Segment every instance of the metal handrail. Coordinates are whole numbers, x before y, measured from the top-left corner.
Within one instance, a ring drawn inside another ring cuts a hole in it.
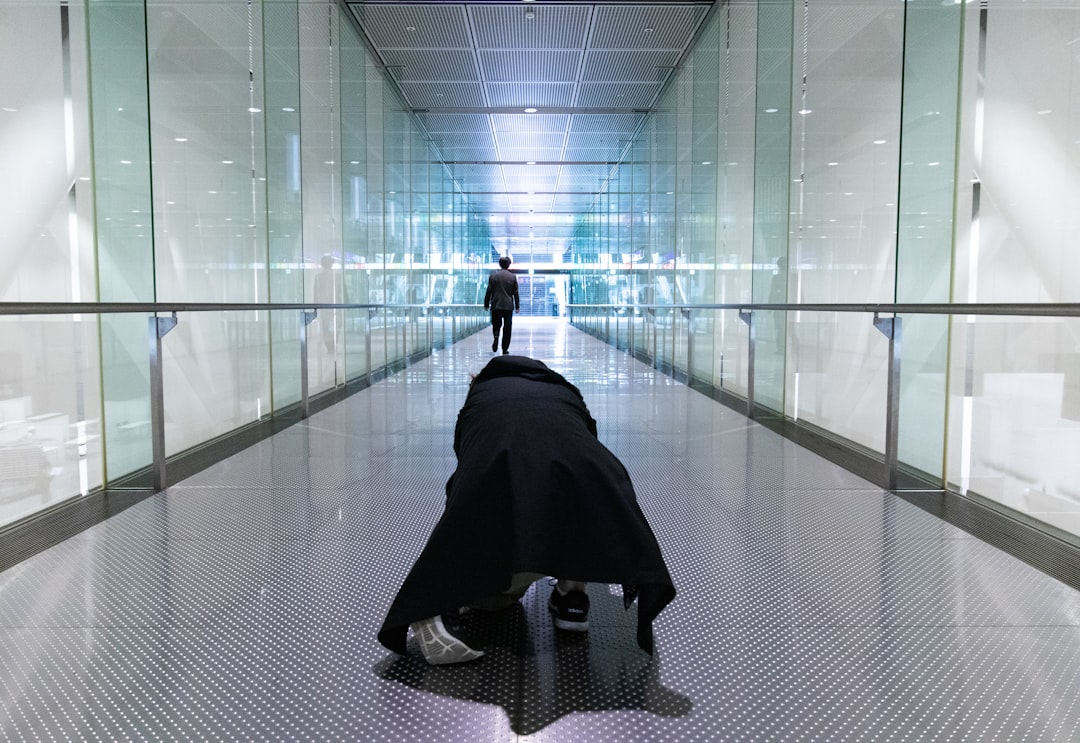
[[[36,302],[0,302],[0,316],[73,314],[167,313],[221,311],[264,311],[335,309],[401,309],[424,308],[480,308],[480,304],[438,304],[428,303],[406,304],[364,303],[328,303],[322,302],[300,303],[204,303],[182,302]]]
[[[565,305],[569,308],[625,309],[736,310],[740,311],[771,310],[821,312],[848,312],[867,313],[1073,317],[1080,317],[1080,303],[957,303],[953,304],[929,303],[692,303],[670,304],[574,304]],[[425,303],[407,304],[364,303],[290,303],[122,302],[0,302],[0,315],[85,314],[101,314],[151,312],[171,313],[178,312],[339,309],[476,308],[480,303],[442,304]]]
[[[306,418],[310,411],[307,344],[307,328],[315,319],[320,309],[348,309],[393,310],[479,308],[480,304],[412,304],[328,303],[322,302],[290,303],[104,302],[36,302],[0,302],[0,316],[81,315],[130,314],[148,314],[148,348],[152,459],[152,483],[155,491],[166,488],[166,453],[164,429],[164,398],[162,338],[178,325],[177,313],[241,311],[299,311],[301,417]]]
[[[689,320],[692,312],[737,311],[739,318],[748,327],[747,360],[746,415],[753,419],[755,412],[755,367],[756,327],[754,313],[760,311],[813,312],[841,312],[871,315],[874,327],[889,339],[885,423],[884,481],[888,489],[896,489],[899,472],[898,447],[900,382],[903,315],[992,316],[1037,317],[1080,317],[1080,303],[963,303],[959,304],[901,303],[836,303],[749,303],[695,304],[568,304],[572,319],[575,310],[600,310],[612,314],[624,313],[628,310],[642,310],[653,313],[659,310],[678,311]],[[687,322],[687,374],[691,376],[693,368],[693,330]],[[616,345],[618,341],[618,324],[616,324]]]
[[[573,310],[587,309],[614,312],[630,310],[678,310],[689,318],[691,312],[734,310],[749,328],[747,412],[751,418],[754,413],[754,370],[755,332],[754,313],[758,311],[872,313],[874,326],[889,339],[885,451],[885,481],[890,489],[895,489],[898,472],[897,443],[899,403],[902,315],[917,314],[981,316],[1080,317],[1080,303],[972,303],[950,304],[908,303],[684,303],[680,304],[568,304],[573,320]],[[177,313],[240,311],[300,311],[301,415],[307,417],[309,410],[307,367],[307,327],[316,317],[319,309],[342,310],[355,309],[384,310],[477,309],[481,304],[405,304],[300,302],[282,303],[255,302],[243,303],[164,302],[0,302],[0,316],[65,315],[148,313],[152,443],[153,447],[153,485],[160,490],[166,486],[162,354],[162,338],[177,325]],[[693,353],[691,338],[687,353]]]
[[[717,304],[698,303],[676,304],[569,304],[569,308],[615,309],[637,308],[642,309],[719,310],[736,310],[740,311],[771,310],[821,312],[842,312],[888,314],[919,314],[1080,317],[1080,303],[958,303],[954,304],[928,303],[728,303]]]

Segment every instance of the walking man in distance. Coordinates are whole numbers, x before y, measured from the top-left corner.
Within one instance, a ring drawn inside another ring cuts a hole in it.
[[[490,309],[494,339],[492,345],[492,352],[498,351],[500,330],[502,328],[502,354],[509,354],[512,330],[512,314],[520,311],[520,302],[517,278],[509,269],[512,260],[506,255],[499,259],[500,268],[489,275],[488,285],[484,300],[484,310]]]

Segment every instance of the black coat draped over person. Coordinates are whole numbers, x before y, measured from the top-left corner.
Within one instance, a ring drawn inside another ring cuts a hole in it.
[[[457,420],[454,438],[457,467],[447,483],[444,512],[399,591],[377,636],[388,649],[405,654],[408,624],[484,600],[509,588],[514,574],[531,573],[580,581],[622,585],[625,605],[638,601],[637,642],[648,653],[653,649],[652,621],[676,594],[654,534],[639,507],[629,475],[620,460],[597,439],[597,428],[578,388],[540,361],[519,356],[494,357],[475,378]]]

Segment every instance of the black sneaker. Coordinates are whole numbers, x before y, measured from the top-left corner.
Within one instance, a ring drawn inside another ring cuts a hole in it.
[[[589,597],[584,591],[572,590],[565,594],[560,594],[557,587],[554,587],[549,602],[549,610],[553,613],[554,625],[559,629],[577,632],[586,632],[588,628]]]

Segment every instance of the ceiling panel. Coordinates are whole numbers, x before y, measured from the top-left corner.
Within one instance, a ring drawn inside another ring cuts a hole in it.
[[[536,157],[526,157],[525,160],[548,160],[552,159],[550,150],[555,150],[554,158],[558,160],[566,135],[560,131],[552,132],[498,132],[496,136],[500,151],[505,152],[510,149],[526,149],[535,148],[538,152],[542,150],[547,151],[545,155],[540,155]]]
[[[464,3],[392,4],[356,2],[349,4],[361,28],[376,49],[396,48],[401,49],[469,49],[473,47]]]
[[[532,133],[561,132],[565,131],[571,119],[571,115],[538,114],[492,114],[491,123],[496,132],[528,132]]]
[[[659,49],[682,50],[707,11],[707,7],[700,5],[692,6],[673,2],[641,4],[630,6],[617,6],[597,5],[590,44],[593,49]]]
[[[535,108],[552,107],[568,107],[574,104],[575,85],[571,83],[529,82],[520,82],[516,83],[487,83],[488,96],[492,106],[501,107]]]
[[[571,214],[588,210],[611,174],[672,72],[686,52],[712,3],[707,0],[648,2],[644,0],[570,0],[528,3],[517,0],[490,0],[429,2],[408,0],[345,0],[373,51],[451,173],[459,189],[468,194],[472,209],[501,213],[557,210]],[[556,228],[537,224],[536,231]]]
[[[634,108],[647,109],[652,105],[660,91],[661,87],[660,83],[582,83],[578,104],[587,107]]]
[[[610,132],[622,135],[628,139],[636,132],[644,118],[644,113],[628,114],[587,114],[580,113],[572,115],[571,124],[571,133],[602,132]]]
[[[473,163],[491,163],[499,160],[498,152],[494,146],[486,147],[464,147],[452,145],[440,146],[440,153],[444,161],[454,163],[460,162]],[[490,170],[491,165],[477,166]]]
[[[585,46],[587,33],[594,9],[588,4],[566,5],[530,4],[515,2],[504,4],[469,4],[468,13],[473,25],[477,47],[484,49],[580,49]],[[527,15],[532,11],[532,19]]]
[[[480,107],[484,105],[483,88],[479,83],[419,83],[401,82],[399,86],[409,105],[414,108],[471,107]]]
[[[499,148],[500,159],[509,162],[517,162],[521,163],[534,162],[555,162],[560,160],[562,155],[561,148],[548,149],[527,147],[521,148]],[[538,158],[535,160],[530,160],[530,158]]]
[[[400,82],[480,82],[480,77],[477,71],[475,59],[472,50],[433,50],[387,49],[381,54],[384,62],[393,77]]]
[[[581,77],[582,81],[596,81],[631,82],[638,81],[661,82],[668,76],[678,60],[679,52],[671,50],[655,51],[618,51],[603,50],[591,51],[586,55]]]
[[[571,83],[576,82],[583,54],[577,50],[479,50],[479,59],[484,81],[516,83],[524,80],[541,79],[546,82],[566,82]]]
[[[428,133],[447,133],[452,134],[456,133],[465,134],[481,132],[488,133],[489,122],[487,114],[461,114],[439,113],[418,113],[417,117]]]

